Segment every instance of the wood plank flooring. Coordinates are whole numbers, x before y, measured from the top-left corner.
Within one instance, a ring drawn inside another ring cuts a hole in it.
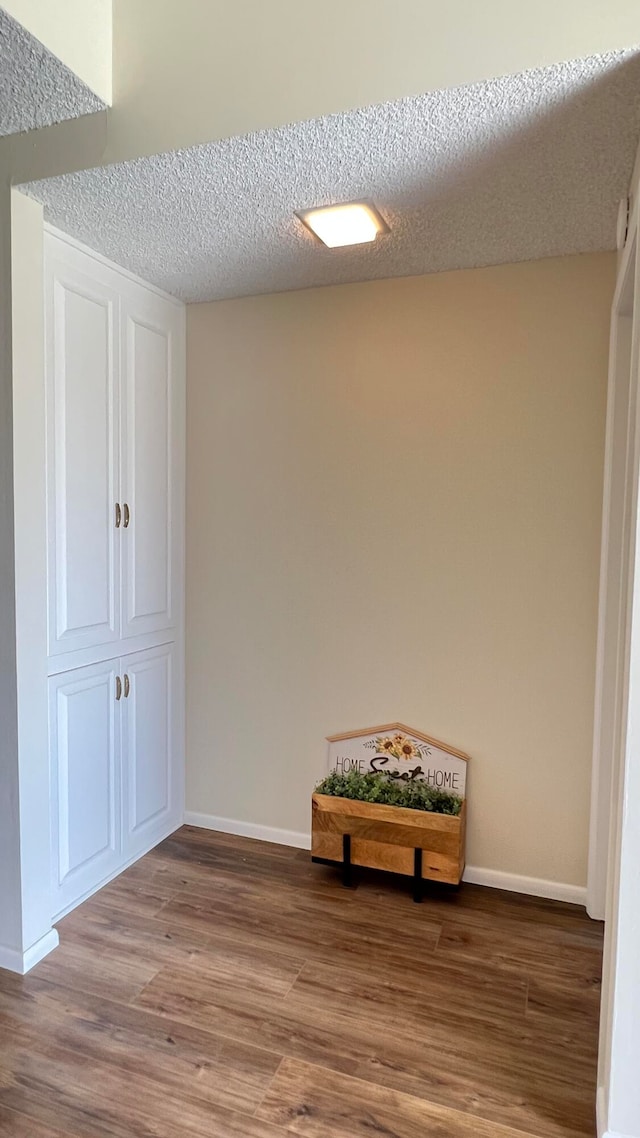
[[[465,885],[456,891],[434,886],[420,906],[412,904],[408,882],[360,870],[354,890],[343,890],[335,869],[310,863],[309,853],[185,827],[59,923],[61,946],[24,978],[0,971],[0,1134],[5,1138],[283,1138],[293,1135],[315,1138],[481,1138],[591,1138],[595,1133],[594,1106],[602,928],[577,907]]]

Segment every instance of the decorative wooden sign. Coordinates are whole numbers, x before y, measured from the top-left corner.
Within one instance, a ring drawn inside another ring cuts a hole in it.
[[[350,771],[386,773],[389,777],[405,780],[421,779],[438,788],[466,797],[466,772],[469,756],[424,734],[399,723],[394,723],[329,737],[329,770],[341,773]]]

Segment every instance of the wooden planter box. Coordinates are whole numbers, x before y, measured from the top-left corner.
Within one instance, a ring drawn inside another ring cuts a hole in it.
[[[463,874],[466,818],[466,801],[462,803],[461,815],[453,816],[318,794],[312,794],[312,857],[316,860],[342,863],[347,882],[351,865],[380,869],[412,876],[416,883],[416,900],[419,899],[421,881],[429,880],[458,885]]]

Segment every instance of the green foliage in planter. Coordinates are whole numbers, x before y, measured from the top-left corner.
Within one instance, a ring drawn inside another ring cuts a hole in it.
[[[360,773],[354,769],[345,774],[333,771],[316,786],[315,793],[374,803],[401,807],[450,815],[459,815],[463,800],[456,794],[444,791],[432,786],[424,781],[416,779],[411,780],[393,779],[382,773]]]

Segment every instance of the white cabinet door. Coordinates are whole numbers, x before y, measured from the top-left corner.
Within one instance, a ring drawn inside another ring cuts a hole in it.
[[[118,300],[105,269],[50,234],[46,239],[47,485],[48,514],[49,655],[109,644],[119,638],[118,584],[119,570],[118,532],[115,527],[115,505],[118,498]]]
[[[120,662],[123,680],[123,800],[124,855],[127,859],[149,848],[167,834],[173,820],[175,826],[179,825],[180,795],[179,780],[181,773],[178,767],[175,742],[174,692],[176,680],[173,643],[126,656]]]
[[[121,860],[120,792],[120,718],[116,687],[117,660],[62,673],[50,679],[50,736],[53,886],[56,915],[75,903],[117,869]]]
[[[176,559],[179,546],[181,477],[179,463],[183,391],[181,358],[183,310],[149,290],[131,285],[123,292],[122,311],[123,330],[121,436],[121,479],[124,516],[123,544],[122,635],[127,637],[174,628],[178,618],[177,580],[180,569]]]

